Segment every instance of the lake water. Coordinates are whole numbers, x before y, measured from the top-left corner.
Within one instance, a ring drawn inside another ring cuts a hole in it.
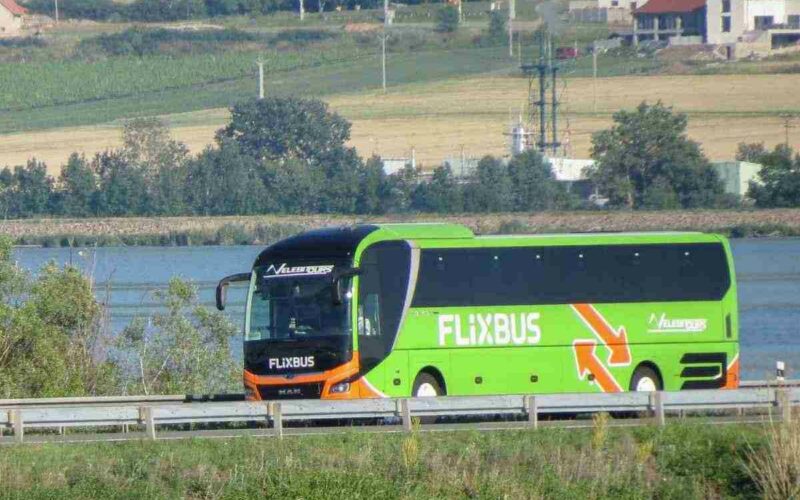
[[[147,315],[159,309],[152,292],[164,288],[170,277],[177,276],[190,280],[199,288],[201,302],[213,308],[214,290],[218,279],[229,274],[248,271],[254,259],[263,248],[256,246],[225,246],[221,247],[112,247],[93,249],[43,248],[16,248],[13,255],[20,265],[34,272],[49,260],[61,265],[71,263],[79,267],[94,280],[98,300],[109,303],[112,327],[120,331],[135,315]],[[786,361],[791,375],[792,367],[800,369],[800,238],[780,239],[745,239],[732,241],[739,289],[742,378],[748,379],[774,378],[776,360]],[[241,325],[244,302],[244,289],[240,287],[230,289],[226,313]]]

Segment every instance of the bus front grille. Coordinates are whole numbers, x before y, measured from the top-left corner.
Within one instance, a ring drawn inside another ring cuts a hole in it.
[[[320,399],[323,387],[323,382],[316,382],[314,383],[283,385],[277,385],[263,386],[259,387],[259,393],[262,400],[289,399]]]

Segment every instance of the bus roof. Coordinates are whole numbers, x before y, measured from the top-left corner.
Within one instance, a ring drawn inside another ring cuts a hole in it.
[[[719,235],[708,233],[684,231],[646,232],[598,232],[576,233],[552,233],[499,235],[483,235],[477,236],[466,226],[450,223],[429,223],[398,223],[376,224],[382,234],[380,239],[443,240],[448,240],[447,246],[457,244],[454,240],[462,240],[457,243],[470,241],[470,245],[501,244],[516,245],[525,240],[535,241],[540,244],[553,244],[564,243],[568,244],[583,243],[594,244],[601,243],[657,243],[680,242],[716,242],[720,240]],[[435,245],[434,241],[426,241],[426,246]]]

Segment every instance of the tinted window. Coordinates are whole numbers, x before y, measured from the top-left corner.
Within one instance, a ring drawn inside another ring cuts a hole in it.
[[[359,278],[359,295],[358,318],[359,348],[363,369],[367,371],[384,359],[390,351],[399,328],[408,287],[411,258],[410,248],[406,242],[395,241],[375,244],[367,249],[362,256],[360,266],[362,273]]]
[[[730,286],[726,256],[721,244],[678,244],[674,245],[632,245],[569,247],[540,247],[457,249],[431,249],[422,251],[420,270],[413,306],[418,307],[448,307],[479,305],[498,305],[641,302],[720,300]]]

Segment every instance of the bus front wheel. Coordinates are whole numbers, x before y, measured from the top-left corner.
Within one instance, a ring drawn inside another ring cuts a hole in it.
[[[640,365],[635,371],[631,380],[630,387],[630,391],[643,392],[652,392],[659,391],[663,388],[659,374],[651,366],[645,365]]]
[[[431,397],[444,396],[445,393],[436,377],[426,372],[421,372],[416,378],[413,385],[412,396],[415,397]]]

